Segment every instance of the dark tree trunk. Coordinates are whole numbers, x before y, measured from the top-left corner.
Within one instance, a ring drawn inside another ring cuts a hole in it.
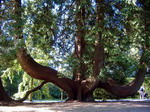
[[[12,101],[12,100],[8,95],[5,90],[2,84],[2,81],[0,77],[0,101]]]

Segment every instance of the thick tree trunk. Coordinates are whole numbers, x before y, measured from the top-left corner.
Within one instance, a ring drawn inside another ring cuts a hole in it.
[[[2,81],[0,77],[0,101],[7,101],[5,102],[9,101],[13,101],[12,100],[8,95],[5,90],[2,84]]]

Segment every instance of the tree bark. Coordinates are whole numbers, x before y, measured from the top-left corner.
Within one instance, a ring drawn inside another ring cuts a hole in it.
[[[146,65],[144,60],[145,56],[144,57],[145,53],[144,47],[143,49],[143,53],[142,51],[141,57],[139,61],[140,61],[139,65],[140,67],[135,75],[135,79],[130,83],[127,85],[119,85],[112,80],[112,79],[107,81],[106,83],[99,82],[99,85],[98,86],[105,89],[111,93],[119,97],[125,97],[130,96],[136,94],[139,89],[142,85],[144,81],[146,72],[147,72],[147,65]]]
[[[77,89],[76,82],[72,80],[67,78],[63,78],[59,77],[58,72],[55,70],[49,67],[45,66],[43,66],[39,64],[28,54],[27,53],[26,49],[23,49],[23,48],[19,50],[17,56],[19,62],[22,67],[28,74],[29,75],[34,78],[37,79],[41,80],[45,80],[45,81],[54,83],[56,85],[62,89],[67,92],[70,98],[74,98],[74,96],[73,91],[77,91],[75,90]]]
[[[99,30],[97,30],[95,43],[94,46],[94,50],[93,65],[93,75],[92,73],[93,77],[94,77],[96,78],[99,74],[101,69],[103,68],[104,64],[103,65],[104,61],[104,49],[102,41],[102,31],[103,33],[102,29],[104,28],[103,20],[104,22],[104,0],[96,0],[97,17],[96,21],[97,21],[96,25]]]
[[[9,102],[7,101],[12,101],[12,100],[8,95],[5,90],[2,84],[2,81],[0,76],[0,101],[4,101]]]
[[[98,87],[102,88],[115,95],[119,97],[126,97],[131,96],[137,93],[137,92],[143,83],[145,78],[146,70],[146,68],[142,69],[138,69],[140,70],[138,71],[135,78],[130,84],[126,85],[119,85],[115,83],[114,82],[109,80],[109,81],[105,83],[101,82],[100,81]]]
[[[76,23],[77,29],[75,41],[75,50],[74,57],[78,59],[79,61],[79,67],[74,69],[74,76],[72,76],[76,79],[74,80],[83,80],[85,77],[86,68],[86,64],[84,62],[83,56],[85,55],[86,45],[84,37],[85,39],[85,31],[84,27],[85,23],[84,24],[85,20],[85,6],[81,6],[80,3],[81,5],[82,0],[77,0],[76,2],[77,10],[78,10],[76,14]]]

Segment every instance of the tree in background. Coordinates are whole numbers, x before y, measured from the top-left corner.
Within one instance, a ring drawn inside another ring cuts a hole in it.
[[[135,94],[143,83],[147,68],[149,65],[149,39],[148,35],[149,31],[147,26],[149,19],[147,19],[145,23],[141,12],[149,11],[149,9],[145,8],[145,3],[132,3],[128,0],[121,1],[103,0],[72,0],[60,1],[56,0],[32,1],[29,0],[25,1],[21,4],[21,0],[17,0],[13,1],[5,1],[5,5],[1,5],[4,12],[2,15],[2,27],[1,34],[3,38],[3,44],[1,48],[4,48],[6,44],[5,42],[9,43],[6,47],[10,48],[11,46],[15,46],[6,52],[14,51],[9,57],[12,58],[16,52],[17,58],[24,71],[29,75],[34,78],[42,80],[46,82],[51,82],[59,87],[68,94],[68,100],[90,101],[93,100],[93,91],[97,88],[102,88],[119,97],[126,97]],[[42,65],[36,62],[31,51],[35,51],[35,55],[41,55],[38,49],[40,49],[53,59],[48,62],[49,66]],[[135,76],[135,80],[126,85],[121,84],[125,77],[130,75]],[[5,48],[2,52],[6,51]],[[62,72],[59,72],[60,68]]]

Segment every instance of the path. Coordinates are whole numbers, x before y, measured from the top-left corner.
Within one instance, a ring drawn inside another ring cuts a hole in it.
[[[10,104],[6,103],[0,106],[0,112],[150,112],[150,103],[149,101],[145,102],[141,101],[133,101],[135,102],[127,101],[129,102],[125,101],[120,102],[120,101],[118,102],[103,102],[85,103],[78,102],[68,103],[70,102],[66,103],[32,103],[14,104]]]

